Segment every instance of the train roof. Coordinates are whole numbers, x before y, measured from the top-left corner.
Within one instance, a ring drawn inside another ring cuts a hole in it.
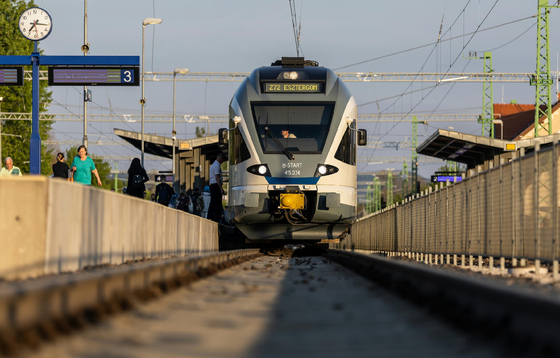
[[[278,60],[272,63],[271,66],[266,66],[256,69],[259,73],[260,80],[273,80],[282,79],[278,77],[287,71],[303,71],[306,77],[305,80],[327,80],[327,73],[332,71],[324,67],[319,67],[318,61],[306,60],[302,57],[282,57],[282,60]]]

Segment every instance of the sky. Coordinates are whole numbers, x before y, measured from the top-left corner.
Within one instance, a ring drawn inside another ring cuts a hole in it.
[[[494,72],[534,73],[536,66],[536,22],[537,0],[402,0],[398,1],[374,0],[292,0],[301,28],[300,43],[303,56],[338,72],[441,72],[461,72],[482,73],[483,60],[468,60],[469,51],[492,51]],[[192,72],[250,72],[257,67],[266,66],[283,56],[297,56],[289,0],[208,0],[204,1],[146,0],[97,0],[87,2],[89,55],[142,55],[142,19],[150,17],[162,18],[162,24],[146,27],[145,46],[145,71],[171,72],[176,68],[187,68]],[[346,83],[358,104],[358,114],[382,113],[386,114],[435,113],[478,114],[482,112],[482,84],[457,82],[429,89],[434,83]],[[49,12],[53,20],[52,34],[38,45],[48,55],[83,55],[80,49],[84,41],[84,2],[76,0],[36,0],[36,4]],[[206,82],[178,81],[176,89],[176,112],[178,117],[185,115],[226,115],[231,97],[241,82]],[[87,106],[89,114],[140,114],[141,87],[90,87],[94,101]],[[173,82],[145,81],[146,114],[173,114]],[[53,97],[49,113],[83,113],[82,87],[52,87]],[[410,140],[411,123],[363,123],[358,127],[367,129],[369,135],[385,142]],[[494,85],[494,102],[535,103],[535,89],[528,84],[498,83]],[[418,128],[418,143],[422,142],[439,128],[480,135],[482,127],[476,122],[435,122]],[[140,123],[89,123],[88,140],[121,140],[113,134],[113,128],[140,131]],[[551,69],[555,71],[560,50],[560,9],[552,9],[550,16]],[[54,125],[53,135],[59,140],[82,140],[82,124],[59,122]],[[359,149],[359,156],[374,162],[377,157],[410,157],[410,149]],[[92,146],[88,150],[97,155],[139,155],[139,151],[130,146]],[[402,163],[360,164],[357,169],[362,173],[392,168],[402,170]],[[194,138],[196,124],[177,120],[178,139]],[[146,124],[145,132],[171,136],[172,124]],[[171,163],[162,157],[162,161],[146,161],[146,169],[171,169]],[[420,165],[419,174],[427,177],[445,163]],[[210,132],[216,132],[222,125],[210,124]],[[120,162],[121,169],[127,169],[129,162]],[[441,43],[435,46],[441,29]],[[556,98],[556,80],[553,87],[553,97]],[[427,44],[431,45],[415,50],[409,50]]]

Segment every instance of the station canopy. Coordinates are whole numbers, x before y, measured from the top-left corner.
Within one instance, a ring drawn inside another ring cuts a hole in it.
[[[146,154],[150,154],[170,159],[172,158],[173,144],[173,140],[171,137],[167,137],[150,134],[144,134],[144,151]],[[183,140],[175,140],[175,147],[177,152],[192,150],[195,148],[201,148],[206,153],[220,153],[222,148],[218,145],[218,135],[214,135],[212,136]],[[114,129],[114,134],[115,134],[135,147],[140,150],[141,148],[141,133],[137,132],[129,131],[118,129]]]
[[[439,129],[425,141],[417,147],[417,153],[446,160],[464,163],[470,168],[483,163],[505,152],[512,152],[518,149],[520,144],[526,145],[525,141],[508,141],[461,133],[447,130]]]

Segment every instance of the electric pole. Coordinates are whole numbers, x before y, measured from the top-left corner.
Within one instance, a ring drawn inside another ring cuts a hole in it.
[[[477,121],[482,124],[482,136],[487,136],[494,139],[494,126],[493,122],[494,118],[493,97],[493,87],[492,74],[494,71],[492,67],[492,52],[484,52],[482,57],[478,56],[477,52],[470,52],[468,59],[483,59],[483,93],[482,114]]]
[[[537,33],[537,59],[536,72],[531,79],[530,84],[536,86],[535,121],[535,131],[534,136],[538,138],[540,130],[544,130],[547,136],[552,134],[551,87],[553,81],[550,72],[550,58],[549,35],[549,13],[551,8],[558,8],[558,5],[553,6],[549,5],[549,0],[538,0],[538,12],[537,16],[538,20]],[[542,124],[539,121],[540,117],[547,115],[546,121]]]

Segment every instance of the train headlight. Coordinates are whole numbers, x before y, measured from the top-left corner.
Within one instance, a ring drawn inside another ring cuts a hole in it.
[[[318,164],[314,177],[330,175],[338,172],[340,170],[336,167],[331,165],[325,164]]]
[[[263,176],[271,176],[269,169],[267,164],[256,164],[258,165],[254,165],[247,168],[247,172],[251,173],[252,174]]]
[[[281,71],[278,75],[276,79],[279,80],[309,80],[310,78],[309,74],[305,71],[299,70],[288,70],[284,71]]]
[[[294,71],[289,71],[291,72],[283,72],[283,78],[286,79],[294,80],[298,79],[298,72]]]

